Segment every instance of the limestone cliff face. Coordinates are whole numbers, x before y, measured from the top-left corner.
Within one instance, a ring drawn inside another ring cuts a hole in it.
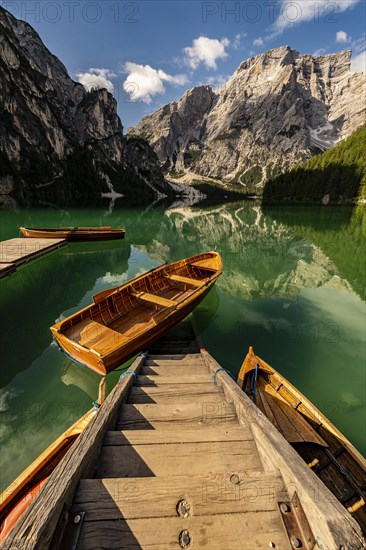
[[[116,110],[116,100],[105,90],[85,91],[84,87],[70,78],[63,64],[44,45],[38,35],[29,24],[18,20],[0,7],[0,195],[4,204],[11,198],[22,204],[29,204],[37,200],[72,200],[82,197],[93,199],[112,189],[127,196],[133,195],[154,194],[167,189],[156,155],[146,141],[128,142],[122,135],[123,128]],[[143,154],[137,157],[135,151],[137,146]]]
[[[185,93],[177,103],[172,103],[145,117],[131,132],[145,135],[157,153],[161,162],[171,169],[219,179],[227,183],[241,185],[247,190],[253,192],[259,191],[267,178],[308,158],[315,153],[329,148],[364,124],[366,115],[366,109],[364,99],[366,91],[366,74],[350,72],[351,51],[346,51],[314,58],[284,46],[264,53],[243,62],[218,94],[214,94],[209,87],[193,89]]]

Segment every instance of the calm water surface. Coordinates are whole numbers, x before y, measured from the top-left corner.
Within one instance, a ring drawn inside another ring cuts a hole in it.
[[[0,280],[1,342],[2,356],[0,402],[1,481],[3,489],[50,443],[89,408],[97,396],[99,376],[88,369],[72,363],[52,342],[49,326],[91,302],[93,294],[129,279],[165,261],[169,262],[204,251],[216,248],[224,258],[224,273],[213,290],[191,316],[191,320],[212,355],[226,368],[236,375],[249,346],[293,383],[340,428],[362,453],[366,454],[365,413],[365,216],[346,208],[278,208],[264,209],[252,203],[237,203],[206,208],[186,207],[165,209],[71,210],[28,210],[2,213],[1,240],[18,236],[18,225],[41,226],[74,225],[112,225],[126,227],[126,240],[112,243],[75,243],[19,269],[14,275]],[[108,389],[112,387],[120,373],[114,372],[107,376]]]

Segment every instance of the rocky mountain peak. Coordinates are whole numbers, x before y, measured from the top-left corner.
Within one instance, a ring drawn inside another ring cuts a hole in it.
[[[144,134],[153,146],[162,164],[169,169],[188,174],[193,178],[204,176],[242,187],[249,192],[257,193],[268,178],[305,160],[315,153],[329,148],[364,124],[366,113],[364,99],[366,91],[366,75],[361,73],[352,73],[350,69],[351,51],[347,50],[314,58],[308,54],[302,54],[286,45],[268,51],[243,61],[217,95],[207,87],[189,90],[178,101],[147,116],[132,131],[137,134]]]
[[[17,203],[30,204],[35,201],[46,202],[72,200],[82,197],[96,200],[103,193],[114,191],[124,195],[140,197],[145,194],[152,196],[170,189],[164,180],[157,157],[147,142],[143,140],[128,140],[122,135],[123,127],[117,112],[117,102],[107,90],[94,90],[87,92],[81,84],[75,82],[70,78],[64,65],[47,49],[38,35],[28,23],[18,20],[0,6],[0,115],[2,123],[0,129],[0,192],[2,204],[13,206]]]

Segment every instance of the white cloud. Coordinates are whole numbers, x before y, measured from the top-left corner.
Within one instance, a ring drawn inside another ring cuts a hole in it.
[[[351,71],[358,72],[362,72],[366,73],[366,50],[354,56],[352,54],[351,65]]]
[[[191,47],[184,48],[185,62],[192,70],[196,70],[202,62],[209,69],[217,69],[217,60],[221,59],[222,60],[226,59],[228,55],[225,48],[229,46],[230,42],[226,37],[220,40],[216,39],[211,39],[201,35],[199,38],[193,40]]]
[[[285,29],[294,25],[304,22],[313,21],[317,16],[318,18],[319,24],[324,18],[329,12],[329,0],[318,0],[315,4],[306,0],[296,0],[296,2],[288,2],[288,0],[281,0],[280,9],[280,14],[277,18],[272,26],[272,34],[268,36],[268,40],[277,36],[283,33]],[[360,0],[343,0],[337,4],[337,14],[343,12],[357,4]]]
[[[264,44],[263,38],[259,37],[253,41],[253,45],[256,47],[262,47]]]
[[[321,48],[313,52],[312,57],[316,58],[316,57],[326,54],[326,50],[325,48]]]
[[[117,76],[116,74],[111,71],[107,69],[101,68],[90,68],[88,72],[82,73],[77,73],[78,81],[89,91],[93,88],[100,89],[105,88],[112,93],[114,88],[113,84],[110,79]]]
[[[346,43],[350,41],[350,38],[345,31],[340,31],[336,32],[336,42],[339,43]]]
[[[123,88],[130,96],[131,101],[136,101],[140,100],[146,103],[151,103],[153,97],[158,94],[163,94],[165,91],[164,81],[174,85],[185,85],[188,81],[186,75],[180,74],[173,76],[166,73],[160,69],[155,69],[148,65],[141,65],[127,61],[124,65],[124,71],[129,74],[123,84]]]
[[[241,48],[242,46],[242,39],[247,37],[247,33],[246,32],[242,32],[235,35],[234,40],[231,41],[230,45],[233,49],[237,50]]]

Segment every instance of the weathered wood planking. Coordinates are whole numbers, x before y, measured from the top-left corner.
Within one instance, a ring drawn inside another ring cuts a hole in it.
[[[158,375],[160,376],[153,375],[149,376],[145,375],[146,376],[137,376],[137,385],[142,387],[145,386],[160,386],[166,384],[170,385],[173,381],[174,377],[167,375]],[[211,378],[209,374],[194,374],[190,375],[183,372],[179,376],[179,385],[186,384],[203,384],[207,385],[212,383]]]
[[[210,374],[208,369],[206,365],[201,364],[191,365],[193,364],[189,364],[179,367],[179,366],[175,368],[170,365],[148,366],[144,366],[141,370],[141,376],[156,376],[158,381],[158,377],[162,376],[166,377],[170,376],[177,383],[179,383],[179,380],[191,375],[206,375],[207,381],[211,381],[210,378]]]
[[[111,477],[115,478],[132,477],[145,477],[183,475],[190,471],[190,475],[203,474],[208,472],[227,471],[237,475],[243,471],[262,467],[254,440],[244,441],[188,443],[152,444],[125,446],[106,446],[102,448],[95,476],[99,478]]]
[[[206,384],[167,384],[157,387],[135,387],[131,389],[128,398],[127,403],[140,404],[154,403],[158,404],[181,403],[190,403],[193,401],[197,403],[216,403],[221,402],[225,399],[221,388],[207,386]]]
[[[192,429],[177,430],[173,428],[166,428],[163,430],[137,430],[111,431],[107,432],[104,441],[104,445],[141,445],[154,443],[155,444],[162,443],[166,444],[170,443],[222,441],[241,441],[254,439],[249,427],[246,429],[237,425],[206,427],[202,430]]]
[[[85,479],[81,481],[73,503],[73,513],[82,510],[86,512],[88,521],[128,519],[134,519],[150,517],[177,517],[177,503],[184,498],[189,503],[191,514],[195,516],[255,511],[268,511],[278,509],[278,500],[284,499],[288,497],[282,478],[278,472],[267,474],[255,470],[253,475],[240,475],[240,480],[237,484],[232,482],[232,473],[216,473],[209,475],[192,475],[161,477],[123,479],[119,478],[103,479]]]
[[[80,550],[123,548],[164,549],[205,547],[211,550],[279,548],[288,550],[292,547],[281,517],[278,501],[287,500],[298,490],[315,538],[319,536],[319,547],[330,549],[343,547],[352,550],[366,547],[357,525],[328,491],[313,482],[319,481],[285,440],[224,371],[217,373],[217,385],[212,385],[212,375],[220,367],[207,353],[202,353],[193,373],[185,374],[194,365],[154,365],[146,367],[165,373],[140,376],[125,375],[98,414],[97,435],[89,431],[89,439],[76,442],[73,459],[79,464],[59,469],[50,486],[57,491],[70,516],[70,526],[82,512],[83,520],[76,548]],[[28,512],[29,538],[24,524],[18,529],[13,548],[46,550],[55,528],[55,518],[61,514],[61,504],[46,498],[54,496],[48,491],[41,491],[42,495],[31,507],[36,514]],[[65,545],[62,520],[53,537],[52,550],[69,550],[75,543]],[[129,369],[138,372],[145,361],[144,356]],[[60,479],[60,474],[66,477],[70,474],[78,479],[72,482]],[[46,515],[46,527],[39,514],[42,510]],[[155,402],[135,403],[147,397]],[[82,479],[76,490],[77,480],[90,476],[94,479]],[[69,534],[75,528],[68,526],[65,535]],[[37,505],[42,499],[47,499],[43,506]],[[68,486],[60,490],[56,483]],[[197,373],[206,367],[206,374]],[[51,513],[48,506],[58,509]],[[176,401],[171,400],[175,389]],[[132,381],[138,384],[131,389]]]
[[[14,238],[9,240],[0,242],[0,262],[12,263],[18,266],[28,261],[64,246],[66,243],[66,239],[34,239],[30,240],[21,238]]]
[[[206,403],[190,403],[170,405],[145,404],[137,405],[128,404],[121,406],[119,415],[116,425],[116,430],[137,429],[162,429],[174,426],[178,429],[195,427],[200,428],[208,426],[219,425],[223,423],[227,425],[231,423],[237,426],[237,418],[234,406],[223,401],[220,403],[214,403],[209,401]]]
[[[291,546],[284,530],[278,511],[261,511],[236,514],[222,514],[184,518],[170,518],[164,517],[156,518],[103,521],[88,521],[86,516],[78,544],[77,550],[94,550],[103,548],[105,550],[120,548],[152,550],[181,550],[180,536],[183,531],[188,531],[192,542],[192,548],[207,548],[207,550],[262,550],[269,547],[272,542],[274,548],[284,550],[291,550]]]

